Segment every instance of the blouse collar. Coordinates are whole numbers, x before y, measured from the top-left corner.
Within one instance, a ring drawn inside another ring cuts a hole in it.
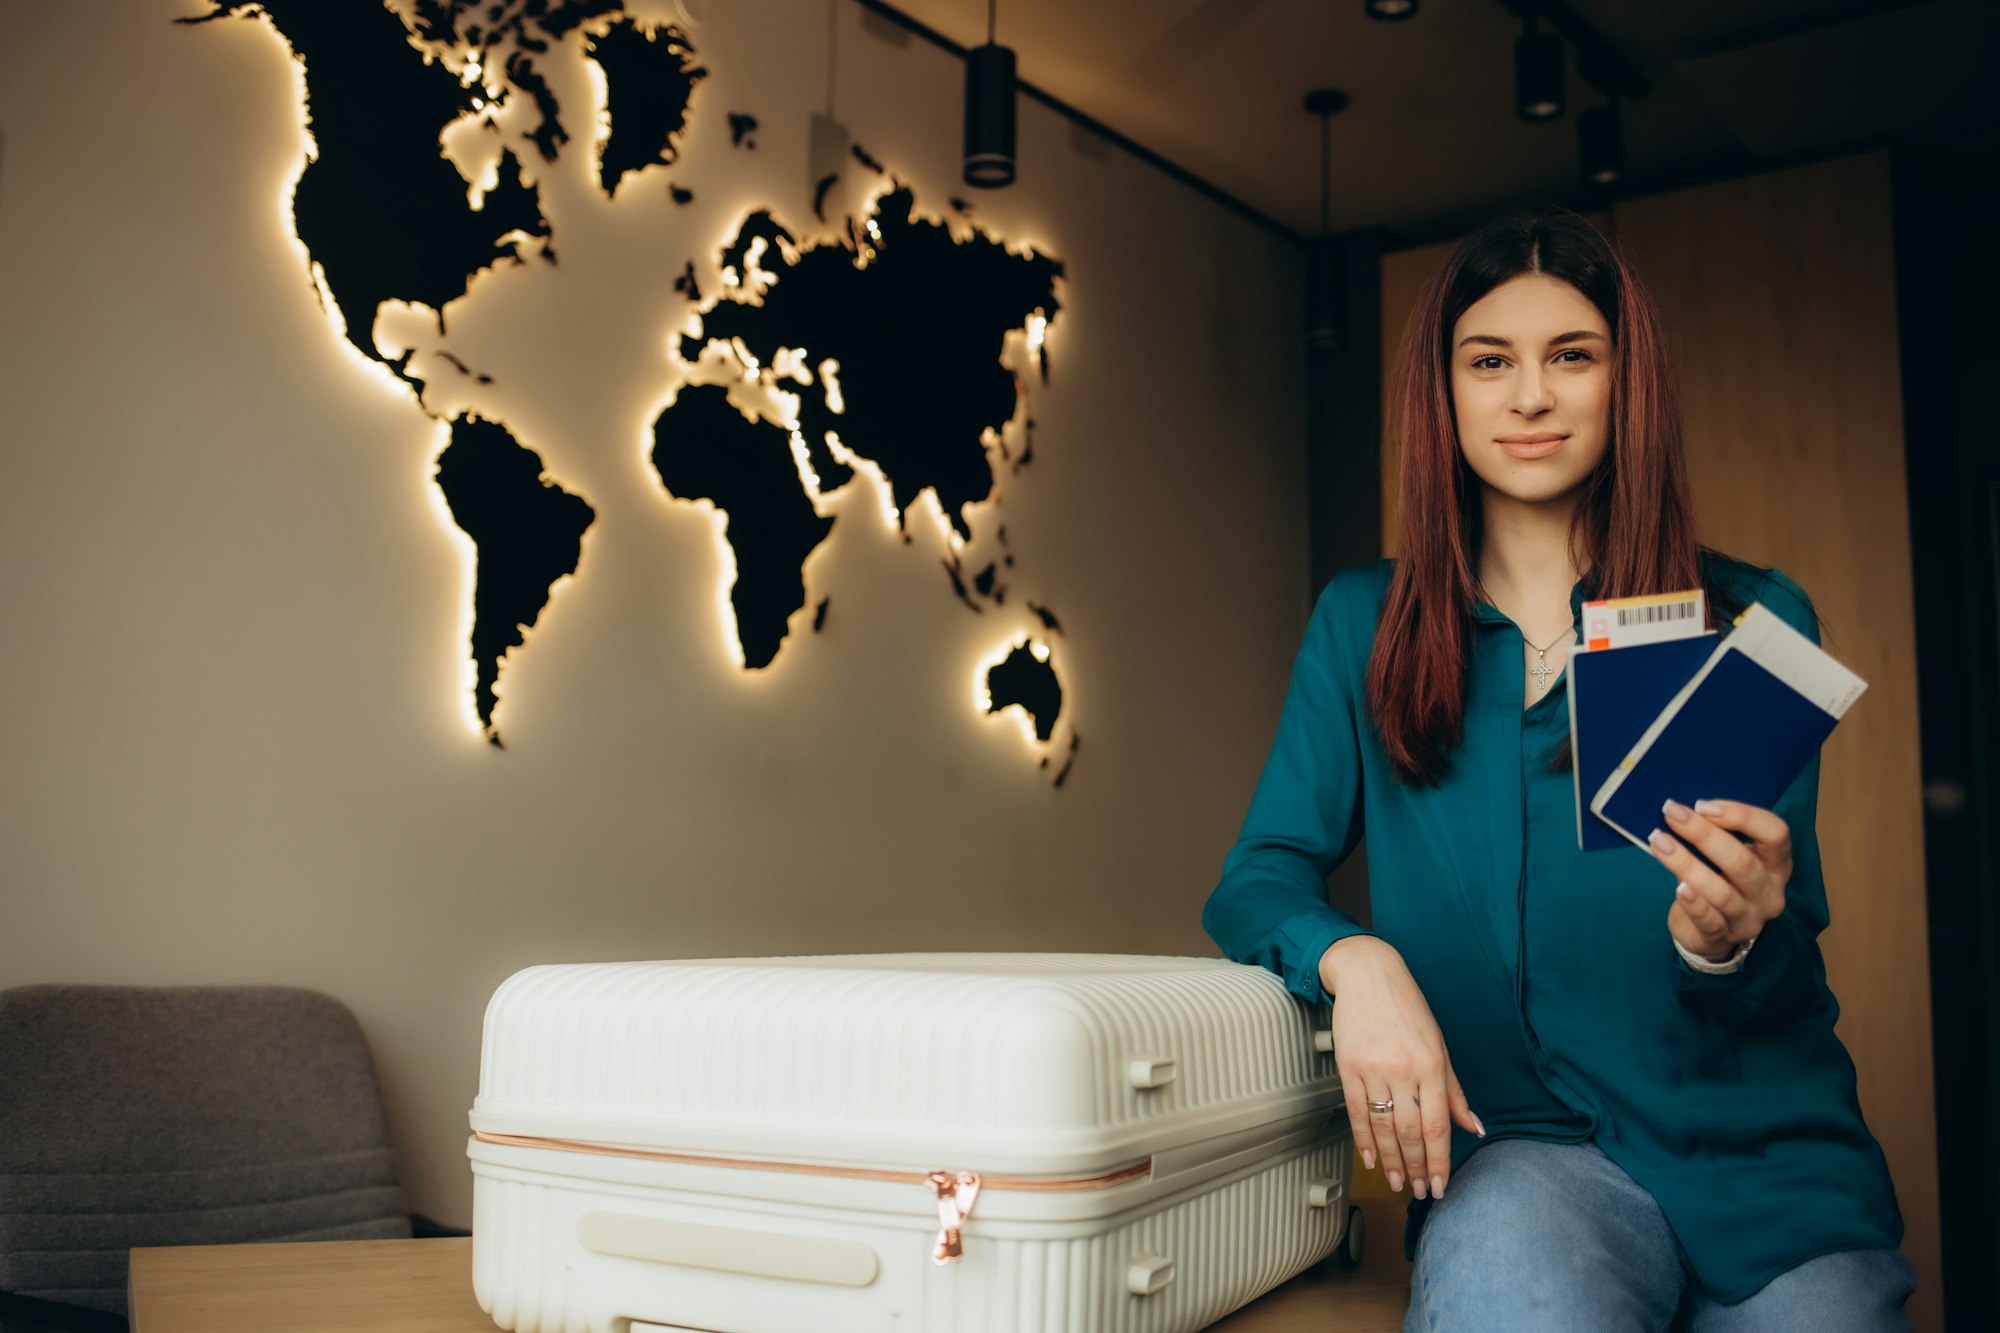
[[[1487,601],[1481,600],[1476,605],[1476,620],[1480,623],[1512,624],[1512,620]],[[1570,596],[1570,603],[1574,623],[1580,626],[1582,621],[1581,608],[1586,596],[1586,579],[1580,579],[1573,586]]]

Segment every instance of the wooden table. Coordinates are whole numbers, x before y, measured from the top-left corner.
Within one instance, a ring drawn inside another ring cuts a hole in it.
[[[129,1287],[132,1333],[490,1333],[496,1328],[474,1300],[470,1278],[470,1239],[401,1240],[143,1248],[132,1250]],[[1407,1305],[1409,1264],[1401,1256],[1401,1208],[1378,1200],[1363,1200],[1367,1242],[1362,1267],[1346,1273],[1329,1264],[1308,1272],[1210,1327],[1218,1333],[1396,1333]]]
[[[136,1248],[131,1251],[128,1298],[133,1333],[345,1333],[350,1330],[380,1330],[384,1333],[494,1333],[495,1325],[476,1303],[471,1286],[471,1240],[460,1238]]]

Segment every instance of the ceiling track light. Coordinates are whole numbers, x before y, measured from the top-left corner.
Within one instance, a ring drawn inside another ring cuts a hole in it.
[[[1400,21],[1415,17],[1419,7],[1418,0],[1364,0],[1364,11],[1369,18],[1381,21]]]
[[[1560,116],[1564,109],[1564,47],[1559,36],[1538,31],[1533,9],[1524,14],[1522,35],[1515,43],[1515,60],[1517,113],[1523,120],[1542,121]]]
[[[991,189],[1009,185],[1015,180],[1016,104],[1016,60],[1014,51],[994,43],[997,0],[989,0],[989,28],[987,44],[966,51],[963,179],[968,186]]]
[[[1624,170],[1621,115],[1618,100],[1614,97],[1606,105],[1581,111],[1577,121],[1580,171],[1586,183],[1596,186],[1612,186],[1623,178]]]

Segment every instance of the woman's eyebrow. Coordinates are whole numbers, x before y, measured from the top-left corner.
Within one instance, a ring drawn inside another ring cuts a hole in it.
[[[1548,346],[1557,346],[1563,342],[1585,342],[1593,337],[1600,342],[1606,342],[1606,336],[1588,328],[1574,328],[1565,334],[1557,334],[1548,341]],[[1468,342],[1477,342],[1482,346],[1514,346],[1513,338],[1503,338],[1498,334],[1466,334],[1457,345],[1462,346]]]

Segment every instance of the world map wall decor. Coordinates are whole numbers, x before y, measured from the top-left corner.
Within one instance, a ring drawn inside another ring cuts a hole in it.
[[[545,208],[540,176],[576,152],[590,153],[596,190],[613,203],[625,192],[664,188],[678,207],[691,204],[702,182],[666,177],[699,125],[726,130],[736,151],[755,152],[760,123],[753,113],[708,109],[710,73],[683,27],[626,13],[624,0],[350,0],[207,0],[208,12],[175,20],[193,26],[231,18],[268,24],[299,66],[306,144],[288,215],[324,310],[356,353],[396,379],[448,431],[433,474],[451,520],[470,540],[474,561],[470,641],[472,710],[485,737],[500,747],[505,665],[526,643],[564,576],[587,577],[582,551],[599,509],[550,475],[542,457],[479,392],[493,377],[448,349],[453,308],[482,274],[530,264],[558,267],[563,242]],[[912,510],[934,517],[942,592],[981,616],[1009,604],[1017,561],[996,508],[1000,482],[1034,461],[1027,378],[1004,356],[1010,336],[1023,340],[1037,378],[1049,379],[1048,329],[1059,313],[1062,262],[971,226],[962,200],[945,216],[920,210],[915,192],[857,144],[814,191],[815,227],[800,231],[772,208],[756,209],[718,243],[723,290],[703,294],[692,259],[673,263],[688,328],[659,369],[672,391],[645,431],[652,475],[672,499],[717,509],[729,568],[725,634],[741,670],[769,668],[803,624],[823,632],[833,596],[807,587],[806,560],[838,526],[824,502],[863,476],[883,492],[885,519],[913,547]],[[972,703],[991,715],[1013,709],[1041,766],[1060,787],[1079,747],[1073,726],[1053,745],[1066,702],[1053,648],[1064,627],[1050,607],[1021,598],[1031,629],[1006,636],[977,669]],[[377,321],[388,309],[422,312],[445,346],[432,351],[475,407],[435,409],[409,348],[384,350]],[[602,100],[581,117],[564,108],[555,62],[585,60]],[[826,203],[841,171],[871,179],[864,206],[829,218]],[[972,561],[975,522],[993,555]]]

